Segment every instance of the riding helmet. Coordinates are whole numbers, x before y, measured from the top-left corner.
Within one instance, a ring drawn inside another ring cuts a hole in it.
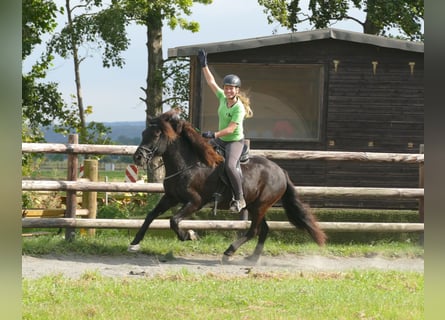
[[[239,77],[237,75],[233,74],[228,74],[230,75],[226,75],[223,80],[223,85],[227,85],[237,87],[241,87],[241,81]]]

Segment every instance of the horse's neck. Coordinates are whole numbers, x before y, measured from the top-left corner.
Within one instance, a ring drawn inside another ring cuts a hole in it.
[[[170,145],[162,156],[166,171],[166,174],[172,174],[187,167],[197,163],[199,160],[196,154],[188,146],[183,143],[179,141],[176,141]]]

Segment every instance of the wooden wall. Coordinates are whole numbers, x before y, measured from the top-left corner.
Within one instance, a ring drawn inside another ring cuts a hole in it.
[[[278,63],[298,64],[303,63],[316,63],[325,65],[325,88],[322,137],[320,142],[282,142],[262,140],[251,142],[251,149],[281,149],[413,153],[418,153],[420,144],[424,144],[424,114],[423,53],[419,53],[331,39],[306,42],[219,53],[210,55],[209,60],[215,62]],[[399,187],[417,187],[419,182],[417,165],[401,165],[389,163],[375,163],[371,164],[344,162],[337,163],[296,161],[276,161],[288,171],[295,185],[314,186]],[[310,203],[315,206],[381,207],[398,208],[417,208],[417,201],[409,200],[384,202],[371,200],[351,200],[345,201],[324,199]],[[192,112],[199,112],[199,90],[193,90]],[[199,84],[200,73],[196,72],[192,83]],[[334,59],[339,61],[335,72]],[[373,61],[378,63],[373,73]],[[413,61],[415,64],[411,73],[410,65]]]

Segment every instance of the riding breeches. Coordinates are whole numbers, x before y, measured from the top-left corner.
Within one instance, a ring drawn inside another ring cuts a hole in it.
[[[233,192],[236,200],[240,200],[241,197],[243,197],[242,182],[241,175],[237,169],[237,163],[239,160],[243,150],[244,146],[244,139],[232,142],[226,142],[219,139],[218,143],[223,144],[225,149],[225,170],[232,186]]]

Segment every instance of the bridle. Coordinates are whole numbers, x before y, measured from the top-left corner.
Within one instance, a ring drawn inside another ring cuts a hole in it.
[[[160,137],[157,142],[154,146],[150,147],[144,146],[143,145],[138,147],[138,151],[142,154],[141,155],[145,160],[146,167],[145,165],[144,169],[148,172],[149,171],[149,167],[151,162],[154,157],[156,152],[159,148],[161,141]],[[165,177],[164,180],[166,180],[181,174],[187,171],[192,168],[196,165],[196,163],[190,165],[175,173]],[[152,171],[158,170],[160,168],[165,165],[164,164],[162,160],[161,162],[157,167],[153,168],[152,167]]]
[[[151,160],[152,160],[155,154],[159,147],[159,145],[153,147],[152,148],[144,146],[139,146],[137,151],[141,153],[142,159],[143,157],[147,165]]]

